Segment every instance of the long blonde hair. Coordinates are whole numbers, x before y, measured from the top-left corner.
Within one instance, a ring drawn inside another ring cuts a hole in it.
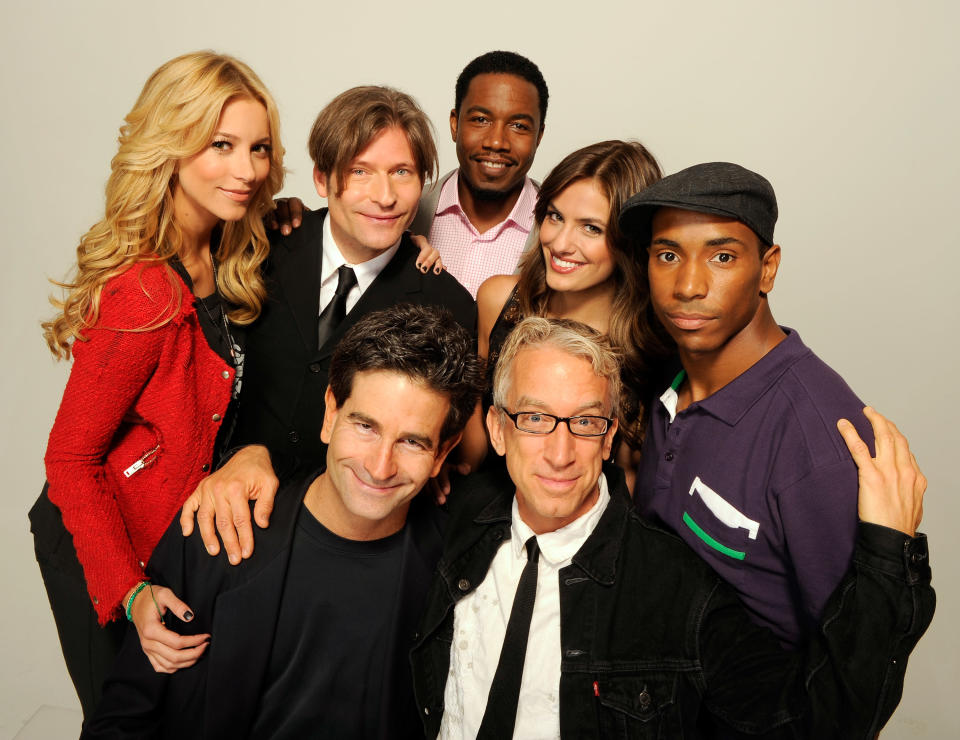
[[[661,179],[662,173],[653,155],[640,142],[612,140],[590,145],[568,155],[548,174],[539,190],[534,219],[538,228],[544,222],[551,202],[573,183],[587,179],[594,179],[608,198],[610,209],[606,233],[615,264],[612,278],[616,287],[611,307],[608,334],[610,343],[620,355],[623,384],[620,418],[620,431],[631,447],[638,448],[642,437],[643,400],[651,390],[652,373],[658,362],[669,355],[673,345],[652,312],[646,275],[641,268],[647,263],[642,249],[619,230],[618,217],[621,206],[628,197]],[[520,316],[547,316],[552,291],[546,281],[546,268],[542,248],[527,250],[520,262],[517,292]]]
[[[224,223],[216,256],[219,262],[217,286],[224,299],[233,306],[227,315],[233,323],[248,324],[258,317],[266,292],[259,269],[270,248],[261,219],[272,207],[272,197],[283,186],[283,148],[280,142],[279,116],[275,102],[259,78],[247,65],[229,56],[203,51],[182,55],[162,65],[150,77],[120,130],[118,151],[111,163],[104,217],[83,236],[78,247],[74,279],[64,282],[50,281],[67,291],[64,298],[50,297],[58,315],[42,324],[48,346],[56,358],[69,359],[73,340],[84,340],[83,330],[97,323],[101,291],[106,281],[138,262],[151,261],[166,263],[179,256],[184,236],[173,214],[173,198],[178,162],[202,151],[211,142],[224,106],[235,98],[250,98],[265,105],[271,136],[270,171],[266,180],[255,194],[242,220]],[[164,309],[155,322],[138,330],[149,330],[168,322],[174,313]],[[176,300],[182,300],[177,281],[170,272]]]

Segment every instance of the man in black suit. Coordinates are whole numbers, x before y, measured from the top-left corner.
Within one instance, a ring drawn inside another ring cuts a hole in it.
[[[447,307],[463,327],[475,331],[476,309],[468,293],[449,274],[423,274],[414,267],[418,252],[404,232],[415,215],[425,179],[435,174],[437,154],[427,117],[408,95],[386,87],[357,87],[340,94],[319,113],[310,135],[309,150],[314,163],[313,179],[318,193],[328,201],[328,208],[305,214],[302,226],[287,237],[275,232],[265,277],[269,294],[261,316],[248,332],[242,393],[234,444],[264,444],[273,454],[282,453],[310,462],[319,458],[323,449],[315,419],[321,418],[331,355],[342,334],[364,314],[401,302]],[[331,316],[340,293],[347,292],[339,322]],[[336,290],[346,267],[348,284]],[[328,309],[323,321],[318,342],[318,317]]]
[[[170,675],[153,672],[135,632],[131,629],[97,711],[85,728],[84,737],[332,737],[404,738],[422,736],[407,654],[441,544],[442,512],[429,497],[414,498],[429,476],[435,474],[459,436],[478,399],[484,377],[473,339],[446,311],[406,304],[366,315],[345,335],[332,356],[321,438],[327,445],[326,466],[281,488],[269,528],[258,535],[256,553],[236,568],[223,556],[210,558],[198,533],[183,539],[176,523],[165,533],[147,568],[153,582],[168,585],[189,602],[195,614],[188,623],[168,617],[169,627],[184,634],[211,635],[212,645],[196,664]]]
[[[243,382],[233,446],[247,445],[221,469],[205,480],[185,505],[181,519],[185,536],[192,531],[194,511],[202,534],[211,554],[219,552],[213,513],[231,563],[253,553],[253,532],[247,500],[258,499],[254,517],[261,528],[268,525],[277,478],[261,476],[269,455],[308,464],[322,459],[323,447],[316,420],[322,418],[331,356],[340,338],[359,318],[373,311],[401,302],[448,308],[460,325],[475,333],[477,310],[469,293],[448,273],[422,273],[416,266],[418,251],[405,231],[415,216],[425,179],[436,176],[437,154],[428,118],[409,95],[387,87],[363,86],[341,93],[321,111],[313,126],[309,141],[316,191],[328,201],[328,208],[304,214],[302,225],[287,236],[274,232],[264,278],[269,292],[260,318],[248,329]]]

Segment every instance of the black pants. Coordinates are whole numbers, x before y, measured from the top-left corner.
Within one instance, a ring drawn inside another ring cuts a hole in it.
[[[77,558],[71,534],[64,527],[59,509],[48,500],[46,483],[42,492],[29,513],[36,556],[54,617],[65,662],[81,703],[84,718],[91,716],[101,696],[103,681],[109,672],[122,642],[127,626],[126,621],[114,621],[103,627],[99,626],[87,589],[82,567]]]

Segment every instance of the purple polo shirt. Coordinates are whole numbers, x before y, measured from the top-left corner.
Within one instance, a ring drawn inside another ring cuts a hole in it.
[[[652,408],[633,500],[642,514],[674,530],[735,589],[757,622],[770,627],[782,642],[793,647],[817,624],[826,601],[846,571],[852,556],[857,520],[858,472],[835,425],[839,418],[849,418],[872,449],[873,436],[861,402],[841,378],[803,344],[797,332],[784,328],[787,337],[753,366],[717,392],[674,415],[682,373]]]

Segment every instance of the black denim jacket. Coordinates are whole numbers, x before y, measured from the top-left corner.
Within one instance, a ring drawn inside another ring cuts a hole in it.
[[[646,522],[632,509],[620,471],[605,466],[612,498],[598,525],[567,567],[560,571],[561,650],[560,727],[564,738],[683,738],[747,736],[850,739],[874,737],[898,705],[908,656],[932,619],[935,603],[924,535],[913,538],[883,527],[861,523],[852,567],[827,604],[820,630],[799,653],[786,652],[766,629],[753,624],[735,595],[680,539]],[[438,735],[450,659],[455,603],[480,585],[498,548],[509,536],[513,484],[502,473],[466,479],[455,497],[443,555],[434,578],[412,652],[416,698],[428,738]]]

